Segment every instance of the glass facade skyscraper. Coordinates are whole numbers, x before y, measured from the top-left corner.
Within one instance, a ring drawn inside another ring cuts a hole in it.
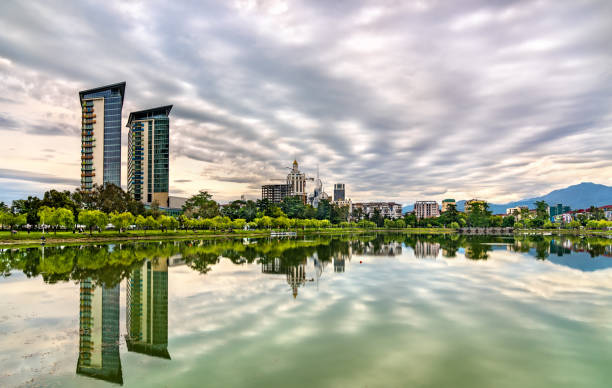
[[[126,82],[114,84],[79,92],[82,114],[81,185],[82,190],[90,190],[94,184],[101,185],[105,183],[113,183],[121,188],[121,118]]]
[[[147,204],[155,202],[162,207],[169,207],[169,117],[168,117],[173,105],[169,105],[130,113],[127,125],[129,129],[128,142],[128,192],[132,194],[133,198]]]

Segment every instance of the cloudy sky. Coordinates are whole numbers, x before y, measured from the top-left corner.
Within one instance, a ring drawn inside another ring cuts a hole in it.
[[[344,182],[352,200],[394,200],[405,204],[422,199],[483,197],[498,203],[544,193],[587,180],[612,186],[612,1],[592,1],[260,1],[128,2],[120,1],[1,1],[0,7],[0,201],[8,201],[53,188],[72,189],[80,184],[80,117],[78,91],[125,80],[124,124],[130,111],[172,103],[170,193],[184,196],[205,188],[222,202],[244,195],[254,199],[260,196],[260,185],[283,177],[295,156],[305,172],[314,177],[318,165],[327,192],[335,182]],[[125,183],[127,151],[124,146],[122,179]]]

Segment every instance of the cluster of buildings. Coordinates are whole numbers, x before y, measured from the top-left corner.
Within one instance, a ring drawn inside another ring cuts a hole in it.
[[[128,125],[128,164],[127,189],[133,197],[148,206],[157,203],[161,209],[169,213],[180,212],[180,208],[185,199],[169,196],[169,132],[170,128],[169,115],[173,105],[167,105],[129,113]],[[92,190],[94,184],[101,186],[106,183],[111,183],[121,187],[121,132],[122,109],[125,95],[126,83],[122,82],[79,92],[82,119],[81,146],[81,189],[85,191]]]
[[[303,204],[308,204],[317,208],[321,200],[330,200],[331,203],[341,207],[348,207],[349,211],[349,217],[354,220],[372,216],[377,210],[384,217],[395,219],[402,217],[402,205],[394,202],[379,202],[353,203],[350,198],[346,198],[346,187],[344,183],[338,183],[334,184],[333,195],[332,199],[323,189],[323,184],[318,172],[316,178],[308,178],[305,173],[300,171],[298,161],[294,160],[290,171],[286,178],[285,182],[281,184],[268,184],[262,186],[262,199],[266,199],[272,203],[281,203],[285,197],[296,197],[300,199]],[[313,181],[313,191],[308,194],[307,185],[307,181]],[[359,214],[359,216],[353,216],[353,214]],[[354,210],[360,210],[355,213]]]

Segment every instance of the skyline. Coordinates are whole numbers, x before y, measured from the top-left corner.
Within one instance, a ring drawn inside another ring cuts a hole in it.
[[[365,2],[331,8],[324,3],[238,2],[230,6],[213,2],[194,7],[161,4],[146,6],[109,2],[102,5],[4,2],[0,7],[0,27],[7,32],[0,37],[0,85],[6,93],[0,97],[0,186],[0,201],[6,202],[53,188],[73,189],[79,186],[80,126],[78,91],[125,80],[127,84],[122,119],[122,177],[127,177],[127,117],[132,112],[167,104],[174,104],[170,144],[170,195],[188,196],[207,189],[218,201],[260,196],[261,185],[286,175],[286,169],[296,157],[302,170],[312,177],[318,164],[328,193],[336,182],[347,184],[347,196],[355,201],[394,201],[405,204],[424,199],[484,197],[495,204],[530,197],[585,181],[612,185],[612,163],[610,159],[612,119],[612,52],[610,46],[612,6],[601,0],[555,8],[555,1],[495,6],[472,0],[453,10],[454,4],[423,6],[383,6]]]

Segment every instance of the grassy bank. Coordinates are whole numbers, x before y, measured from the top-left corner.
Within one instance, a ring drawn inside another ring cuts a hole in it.
[[[120,233],[116,231],[110,230],[109,231],[95,232],[91,235],[87,233],[75,233],[71,231],[45,232],[44,236],[47,244],[81,243],[144,240],[184,239],[197,238],[238,237],[266,237],[270,235],[271,230],[228,230],[224,231],[218,230],[181,230],[162,232],[158,230],[146,231],[127,231]],[[291,230],[299,235],[353,233],[382,232],[392,232],[422,234],[434,234],[453,233],[454,229],[431,228],[384,229],[342,228],[325,228],[321,229]],[[36,245],[41,243],[42,232],[29,232],[21,231],[16,234],[12,234],[8,231],[0,231],[0,246],[12,245]]]

